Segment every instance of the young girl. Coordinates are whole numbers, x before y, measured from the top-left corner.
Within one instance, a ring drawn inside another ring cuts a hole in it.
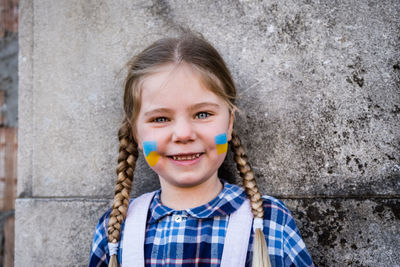
[[[204,39],[191,35],[186,35],[180,38],[163,39],[156,42],[135,57],[129,64],[129,72],[125,83],[124,104],[125,118],[118,133],[120,142],[114,202],[113,207],[100,218],[93,240],[89,266],[192,266],[221,266],[225,267],[248,266],[258,267],[275,266],[313,266],[311,258],[300,235],[293,218],[283,203],[273,197],[261,196],[253,173],[238,136],[233,129],[236,91],[231,75],[219,53]],[[150,166],[158,175],[162,189],[129,201],[135,166],[140,151]],[[229,184],[218,176],[218,169],[224,161],[229,143],[245,187]]]

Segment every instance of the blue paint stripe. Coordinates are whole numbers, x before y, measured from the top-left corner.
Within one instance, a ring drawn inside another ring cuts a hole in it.
[[[222,133],[224,134],[220,134],[216,136],[215,137],[215,141],[217,145],[226,144],[227,142],[227,137],[226,133]]]
[[[144,141],[143,144],[143,148],[145,156],[148,156],[152,151],[156,151],[157,153],[157,142],[155,141]]]

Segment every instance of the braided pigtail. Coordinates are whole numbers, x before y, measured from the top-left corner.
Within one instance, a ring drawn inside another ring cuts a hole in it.
[[[266,243],[264,234],[262,230],[263,228],[263,216],[264,218],[263,202],[255,178],[254,174],[251,168],[246,155],[243,147],[241,143],[240,139],[234,130],[232,133],[231,148],[234,154],[234,159],[236,163],[239,172],[243,180],[243,185],[245,189],[247,195],[250,200],[251,205],[251,209],[254,217],[254,223],[253,227],[255,230],[255,236],[253,244],[253,250],[252,267],[270,267],[270,262]]]
[[[134,171],[136,166],[136,161],[138,157],[138,147],[132,136],[132,128],[126,119],[125,119],[118,133],[120,144],[119,148],[118,165],[116,170],[117,176],[113,205],[108,222],[108,238],[110,254],[110,258],[109,267],[118,267],[117,254],[120,238],[121,223],[125,220],[129,203]]]

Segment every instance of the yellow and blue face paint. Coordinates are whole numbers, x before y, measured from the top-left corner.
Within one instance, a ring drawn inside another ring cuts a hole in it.
[[[215,137],[215,141],[217,149],[218,154],[226,153],[227,151],[228,145],[227,141],[227,137],[226,133],[222,133],[224,134],[220,134],[216,136]]]
[[[157,142],[155,141],[144,141],[143,144],[143,149],[146,161],[147,161],[151,168],[152,167],[158,162],[158,161],[160,157],[158,153],[157,152]]]

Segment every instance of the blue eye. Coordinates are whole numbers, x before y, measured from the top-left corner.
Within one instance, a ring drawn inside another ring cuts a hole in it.
[[[166,122],[169,120],[165,117],[158,117],[151,120],[151,122],[161,123]]]
[[[211,114],[207,112],[200,112],[196,114],[196,118],[201,119],[205,119],[210,116],[211,116]]]

